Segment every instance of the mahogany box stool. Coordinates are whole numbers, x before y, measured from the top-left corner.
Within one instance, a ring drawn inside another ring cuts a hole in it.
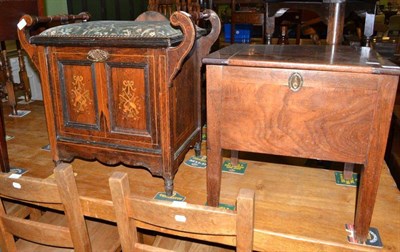
[[[384,155],[400,72],[400,67],[384,59],[372,49],[346,46],[331,46],[251,45],[235,44],[215,52],[202,60],[207,66],[207,180],[208,204],[214,206],[218,205],[221,185],[221,149],[325,160],[358,164],[362,165],[358,190],[355,215],[355,234],[358,240],[362,242],[367,238],[382,168],[384,164]]]

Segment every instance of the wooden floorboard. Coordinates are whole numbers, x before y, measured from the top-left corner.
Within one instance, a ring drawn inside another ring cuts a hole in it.
[[[253,156],[249,155],[247,172],[243,175],[223,173],[222,178],[221,203],[234,204],[234,200],[240,188],[250,188],[256,191],[255,249],[267,251],[379,251],[368,247],[349,244],[346,239],[345,223],[352,223],[354,215],[356,188],[335,185],[334,170],[264,162],[264,159],[270,161],[275,159],[261,155],[255,162]],[[19,108],[33,111],[23,118],[8,118],[9,109],[4,102],[7,134],[15,137],[7,143],[12,167],[21,167],[29,170],[25,176],[47,177],[51,175],[54,166],[49,152],[40,149],[48,143],[43,107],[41,101],[26,105],[19,105]],[[125,171],[129,173],[132,191],[151,198],[158,192],[163,191],[163,180],[152,176],[146,169],[133,169],[122,166],[109,167],[96,162],[92,162],[76,159],[73,164],[78,184],[79,193],[88,197],[109,200],[108,177],[115,171]],[[381,235],[384,246],[380,251],[400,251],[400,194],[386,166],[383,170],[371,226],[378,228]],[[206,178],[205,169],[192,168],[182,164],[175,178],[175,191],[185,196],[188,203],[204,204],[206,200]],[[301,161],[293,161],[293,164],[302,164]],[[187,158],[194,153],[189,152]]]

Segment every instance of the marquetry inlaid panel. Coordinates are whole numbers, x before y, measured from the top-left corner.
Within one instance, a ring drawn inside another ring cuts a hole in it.
[[[148,117],[148,112],[151,108],[149,101],[149,95],[148,68],[146,64],[135,64],[123,65],[116,63],[108,64],[109,79],[107,84],[109,91],[109,102],[110,112],[111,128],[113,132],[124,133],[136,133],[147,134],[147,132],[150,128]]]
[[[63,118],[63,126],[68,127],[99,128],[99,115],[97,98],[96,93],[96,80],[92,73],[93,73],[93,66],[90,62],[84,63],[85,62],[70,61],[59,61],[58,64],[59,73],[58,78],[60,83],[60,87],[53,87],[58,89],[61,100],[62,101],[60,105],[62,110]]]

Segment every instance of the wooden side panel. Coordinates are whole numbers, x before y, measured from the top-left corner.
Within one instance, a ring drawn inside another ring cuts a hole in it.
[[[180,146],[184,145],[187,140],[192,136],[197,129],[200,133],[200,66],[199,66],[196,53],[193,53],[183,64],[182,68],[175,78],[172,85],[173,85],[170,93],[171,109],[171,113],[173,113],[173,139],[172,139],[175,150],[178,150]],[[200,141],[200,135],[196,140]]]
[[[365,159],[377,95],[376,84],[379,78],[375,75],[360,74],[356,76],[345,73],[327,73],[315,71],[308,71],[274,70],[253,68],[244,70],[233,67],[225,67],[223,75],[225,80],[222,84],[222,97],[221,130],[222,148],[291,156],[297,156],[337,161],[363,163]],[[303,77],[303,85],[299,91],[295,92],[288,88],[288,79],[295,71]]]

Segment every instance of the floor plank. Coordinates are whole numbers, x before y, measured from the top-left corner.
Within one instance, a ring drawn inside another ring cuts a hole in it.
[[[233,204],[240,188],[250,188],[256,191],[255,249],[266,251],[376,251],[367,247],[349,244],[346,239],[345,223],[353,223],[355,206],[356,188],[335,185],[334,170],[298,166],[302,161],[285,162],[297,165],[292,165],[264,162],[266,161],[282,161],[286,158],[263,156],[254,159],[254,154],[240,157],[249,164],[245,175],[223,173],[222,178],[221,203]],[[24,168],[29,170],[26,176],[47,177],[51,175],[54,166],[49,152],[40,149],[48,143],[43,106],[40,101],[27,105],[19,105],[19,109],[32,110],[30,114],[22,118],[8,118],[9,109],[5,103],[6,127],[7,134],[15,137],[8,144],[11,166]],[[163,180],[152,176],[146,169],[133,169],[122,166],[109,167],[95,161],[85,161],[77,159],[72,162],[77,176],[79,194],[89,197],[109,200],[108,178],[114,170],[128,172],[133,192],[152,198],[158,192],[163,191]],[[381,251],[400,251],[400,194],[386,166],[384,166],[371,226],[378,228],[385,246]],[[205,169],[192,168],[182,164],[175,179],[175,190],[186,197],[188,203],[204,204],[206,200],[206,178]],[[186,158],[194,154],[191,150]]]

